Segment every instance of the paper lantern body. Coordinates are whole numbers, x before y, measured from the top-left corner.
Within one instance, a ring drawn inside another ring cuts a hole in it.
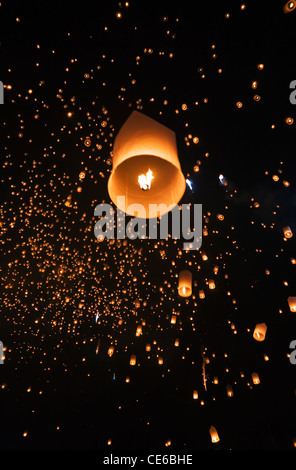
[[[296,8],[296,2],[294,1],[289,0],[284,6],[283,9],[284,13],[286,14],[292,11]]]
[[[252,374],[252,380],[254,384],[258,384],[260,383],[260,379],[258,373],[254,372]]]
[[[233,397],[233,390],[232,386],[228,384],[226,387],[227,395],[229,397]]]
[[[129,215],[136,215],[133,209],[128,210],[128,206],[135,204],[142,204],[143,210],[140,205],[137,217],[145,219],[159,217],[172,209],[180,200],[185,192],[186,184],[180,165],[178,157],[175,133],[170,129],[138,111],[133,111],[121,128],[114,141],[113,154],[113,168],[108,183],[109,196],[118,208]],[[140,175],[147,175],[150,169],[153,176],[149,190],[142,190],[138,180]],[[167,209],[161,207],[157,210],[148,204],[166,205]]]
[[[215,281],[213,280],[209,280],[208,285],[210,290],[211,289],[215,289]]]
[[[220,439],[217,431],[215,427],[213,426],[211,426],[209,431],[210,433],[212,443],[216,443],[220,441]]]
[[[205,294],[203,290],[199,290],[199,297],[200,299],[204,299],[205,298]]]
[[[288,301],[289,307],[291,312],[296,312],[296,297],[290,296],[289,298],[288,296]]]
[[[287,238],[291,238],[293,235],[291,228],[288,226],[287,226],[283,228],[283,232],[285,237]]]
[[[188,270],[184,270],[180,272],[179,277],[179,282],[178,289],[179,295],[183,297],[187,297],[191,296],[192,292],[192,273]]]
[[[114,351],[114,347],[112,346],[110,347],[109,347],[108,351],[108,355],[111,357],[113,355]]]
[[[132,366],[136,365],[136,355],[131,355],[130,358],[130,365]]]
[[[254,330],[253,334],[253,338],[258,341],[264,341],[267,329],[267,325],[264,323],[260,323],[262,324],[257,324]]]

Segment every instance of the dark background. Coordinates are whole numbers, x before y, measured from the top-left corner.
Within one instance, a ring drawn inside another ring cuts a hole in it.
[[[295,370],[287,356],[290,342],[295,339],[295,315],[290,312],[286,298],[296,295],[295,268],[289,259],[296,255],[294,238],[284,241],[282,229],[288,225],[295,233],[295,125],[286,125],[285,117],[295,117],[295,107],[289,102],[289,83],[296,78],[295,57],[295,12],[283,15],[283,2],[247,2],[243,12],[239,2],[154,2],[130,1],[128,7],[117,2],[45,3],[44,2],[2,2],[0,9],[0,79],[12,89],[5,88],[1,117],[1,304],[0,337],[7,349],[0,374],[1,449],[81,449],[113,451],[121,449],[175,451],[247,449],[292,449],[295,437]],[[146,240],[123,243],[97,242],[93,235],[95,205],[108,200],[107,181],[111,170],[110,153],[116,132],[135,108],[175,130],[183,173],[193,181],[194,193],[187,189],[181,202],[202,203],[204,216],[211,214],[201,249],[209,258],[205,264],[198,253],[177,254],[183,244]],[[196,299],[180,299],[176,292],[177,274],[191,262]],[[263,322],[268,324],[266,340],[260,344],[251,338],[255,324]],[[158,366],[154,346],[149,360],[144,345],[157,340],[165,366]],[[213,265],[219,265],[215,291],[209,292],[204,280],[214,278]],[[172,311],[178,311],[182,330],[177,330],[169,323]],[[208,356],[206,391],[202,381],[202,354]],[[221,442],[212,445],[209,433],[211,424],[217,428]],[[199,144],[186,146],[184,138],[190,133],[199,137]],[[146,321],[142,337],[135,338],[135,331],[140,319]],[[117,275],[122,254],[129,260],[123,274]],[[69,193],[76,204],[71,211],[64,204]],[[137,354],[138,367],[129,366],[129,354]],[[251,372],[259,372],[260,385],[252,385]],[[232,384],[235,396],[227,398],[225,385]],[[77,175],[87,166],[86,177],[81,184]],[[223,173],[229,186],[220,186],[218,176]],[[199,301],[198,289],[206,290],[206,300]],[[115,354],[110,358],[106,350],[115,343]],[[91,147],[85,148],[84,139],[91,135]],[[199,390],[199,400],[192,400],[193,389]],[[141,299],[140,309],[134,309],[134,299]],[[233,335],[229,322],[234,322],[238,333]],[[57,273],[60,265],[67,271],[62,277]],[[108,116],[107,125],[103,130],[99,123]],[[180,348],[174,348],[175,337],[180,338]],[[259,82],[256,91],[250,86],[255,79]],[[219,377],[219,386],[212,384],[214,375]],[[219,213],[226,215],[223,222],[216,220]],[[200,172],[192,171],[199,159]],[[124,318],[123,327],[118,326],[117,318]],[[95,313],[100,312],[100,322],[95,323]],[[258,103],[252,98],[255,94],[262,96]],[[195,330],[188,318],[194,315]],[[163,300],[158,287],[164,286]],[[84,298],[82,311],[77,305]],[[165,252],[164,260],[159,253],[162,248]]]

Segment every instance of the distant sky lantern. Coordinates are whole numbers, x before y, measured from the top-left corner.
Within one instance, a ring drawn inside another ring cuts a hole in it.
[[[208,285],[210,290],[211,289],[215,289],[215,281],[213,280],[209,280]]]
[[[217,431],[215,427],[213,426],[211,426],[209,432],[211,437],[211,441],[212,443],[216,443],[220,441],[220,439]]]
[[[260,382],[259,376],[258,373],[254,372],[252,374],[252,380],[254,384],[259,384]]]
[[[233,397],[233,390],[231,385],[227,385],[226,388],[228,398],[229,397]]]
[[[290,296],[289,298],[288,296],[288,301],[289,307],[291,312],[296,312],[296,297]]]
[[[109,347],[108,351],[108,355],[111,357],[112,356],[114,351],[114,347],[112,346],[110,347]]]
[[[193,399],[198,399],[198,392],[199,391],[195,390],[193,392]]]
[[[142,333],[142,326],[140,325],[138,326],[137,327],[136,332],[136,336],[140,336]]]
[[[205,298],[205,294],[203,290],[199,290],[199,297],[200,299],[204,299]]]
[[[176,317],[177,319],[176,315],[172,315],[171,320],[171,324],[176,324]]]
[[[169,211],[178,204],[185,191],[186,185],[185,178],[182,172],[178,157],[175,132],[144,114],[134,110],[121,128],[115,139],[113,149],[113,168],[108,183],[108,191],[111,199],[119,209],[128,214],[134,216],[134,208],[128,209],[129,205],[136,204],[142,205],[144,209],[139,206],[138,217],[145,219],[159,217]],[[149,204],[156,204],[158,208],[150,206],[149,212]]]
[[[285,237],[287,238],[291,238],[293,235],[291,228],[288,226],[287,226],[283,228],[283,232]]]
[[[294,1],[289,1],[284,5],[283,9],[284,13],[288,13],[292,11],[296,8],[296,2]]]
[[[131,355],[130,358],[130,365],[132,366],[136,365],[136,355]]]
[[[261,323],[256,325],[253,334],[253,338],[258,341],[264,341],[266,334],[267,329],[267,325],[265,323]]]
[[[191,296],[192,292],[192,273],[188,270],[184,270],[180,272],[179,276],[179,280],[178,291],[180,296],[183,297],[187,297]]]

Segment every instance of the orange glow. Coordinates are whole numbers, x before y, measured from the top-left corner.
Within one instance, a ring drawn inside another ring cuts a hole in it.
[[[208,286],[209,284],[209,289],[215,289],[216,285],[215,287],[215,283],[214,280],[209,280]]]
[[[283,10],[285,14],[290,12],[294,10],[296,7],[296,2],[294,1],[289,1],[284,5]]]
[[[133,216],[135,212],[127,207],[133,204],[140,204],[138,218],[152,218],[159,217],[172,209],[180,200],[185,192],[186,184],[179,161],[175,133],[170,129],[138,111],[133,111],[121,128],[115,139],[113,149],[113,168],[108,183],[108,190],[110,198],[119,209]],[[139,175],[146,175],[147,184],[147,168],[153,173],[155,179],[148,192],[141,190],[138,180]],[[159,207],[152,208],[149,204],[154,204]],[[118,199],[121,195],[125,197]]]
[[[289,306],[291,312],[296,312],[296,297],[291,296],[287,298]]]
[[[136,365],[136,355],[131,355],[130,358],[130,365],[132,366]]]
[[[211,426],[209,432],[211,437],[211,441],[212,443],[216,443],[220,441],[220,439],[217,431],[215,427],[213,426]]]
[[[266,334],[267,329],[267,325],[264,323],[260,323],[262,324],[257,324],[254,330],[253,334],[253,338],[258,341],[264,341]]]
[[[286,124],[291,125],[293,124],[294,120],[292,117],[286,117],[285,120]]]
[[[254,384],[259,384],[260,382],[259,375],[255,372],[253,372],[252,375],[252,379]]]
[[[288,226],[287,226],[283,228],[283,232],[285,237],[287,238],[291,238],[293,235],[291,228]]]
[[[187,297],[191,296],[192,292],[192,273],[188,270],[184,270],[180,272],[179,279],[178,291],[180,296],[183,297]]]
[[[199,290],[199,297],[200,299],[204,299],[205,298],[205,294],[203,290]]]

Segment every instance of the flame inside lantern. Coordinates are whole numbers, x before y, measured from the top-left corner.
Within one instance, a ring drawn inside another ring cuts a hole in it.
[[[140,186],[141,189],[145,191],[150,189],[151,187],[151,182],[154,177],[152,171],[149,169],[146,174],[142,174],[138,176],[138,182]]]

